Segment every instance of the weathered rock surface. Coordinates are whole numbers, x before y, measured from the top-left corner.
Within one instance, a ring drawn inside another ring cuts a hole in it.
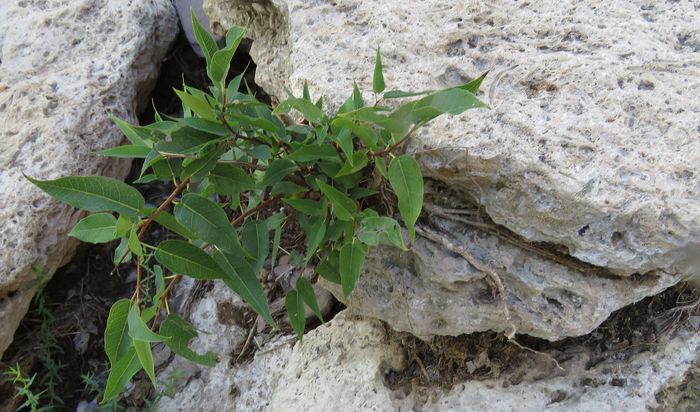
[[[210,319],[215,316],[211,302],[201,302],[209,310],[195,309],[194,326],[217,336],[204,338],[206,343],[196,345],[197,349],[216,348],[222,356],[216,367],[190,370],[181,365],[173,398],[164,398],[158,406],[163,411],[220,410],[234,411],[278,411],[301,410],[324,411],[346,410],[359,411],[415,411],[542,410],[565,411],[618,410],[644,410],[657,405],[656,392],[681,381],[696,359],[700,345],[700,335],[687,330],[674,339],[663,338],[654,349],[627,357],[622,354],[595,364],[584,348],[572,348],[560,371],[546,356],[523,351],[520,365],[495,379],[457,382],[449,389],[419,387],[389,389],[385,377],[389,371],[401,371],[407,363],[406,354],[397,340],[379,321],[353,318],[342,312],[329,323],[308,333],[303,342],[289,343],[296,340],[291,337],[282,337],[262,347],[250,363],[232,367],[230,354],[235,347],[222,347],[212,342],[232,342],[230,327],[223,325],[215,326]],[[160,374],[160,380],[166,380],[178,367],[176,361]],[[238,345],[246,338],[237,329],[233,334]],[[426,373],[435,373],[434,365],[428,365]],[[214,295],[224,299],[223,293],[214,291]]]
[[[356,79],[365,91],[370,89],[375,47],[381,47],[388,86],[404,90],[424,90],[459,84],[490,69],[481,97],[491,105],[491,110],[470,111],[460,116],[439,119],[419,132],[407,149],[418,154],[425,174],[465,193],[466,198],[475,199],[492,220],[530,241],[544,241],[566,248],[571,256],[604,269],[606,276],[579,274],[463,227],[453,240],[475,249],[505,248],[484,256],[494,259],[507,285],[511,314],[520,331],[551,339],[588,332],[612,311],[660,290],[697,271],[686,258],[700,245],[700,179],[691,166],[700,162],[700,100],[700,75],[700,13],[691,1],[655,3],[633,0],[602,5],[588,1],[557,3],[537,0],[525,4],[503,1],[485,3],[474,1],[387,1],[380,8],[370,2],[343,0],[330,3],[282,0],[260,2],[205,0],[203,4],[215,30],[251,22],[252,56],[257,63],[256,81],[270,94],[283,96],[285,86],[299,92],[306,79],[314,95],[333,105],[342,101]],[[388,259],[372,266],[362,279],[356,310],[389,320],[393,327],[424,335],[432,320],[454,320],[438,330],[446,334],[468,333],[483,328],[506,329],[508,324],[489,315],[499,310],[490,302],[474,298],[484,291],[484,282],[468,282],[483,275],[459,259],[449,259],[447,251],[419,241],[410,264],[387,268]],[[434,265],[451,272],[429,270]],[[407,298],[386,301],[405,293]]]
[[[654,276],[649,275],[642,281],[625,277],[601,276],[566,262],[556,262],[501,239],[494,234],[438,218],[432,218],[434,234],[454,245],[462,245],[471,256],[492,270],[499,279],[494,281],[487,272],[475,268],[463,257],[432,240],[419,236],[410,251],[402,252],[397,248],[383,247],[370,253],[357,288],[346,302],[350,311],[384,320],[397,330],[409,332],[417,336],[452,335],[489,330],[521,333],[552,340],[587,334],[605,320],[613,311],[660,292],[677,282],[676,278],[660,272]],[[340,299],[345,299],[339,286],[326,282],[322,283]],[[496,282],[502,282],[504,294],[499,293]]]
[[[78,0],[68,1],[50,0],[41,2],[23,1],[3,1],[0,5],[0,188],[0,278],[0,355],[9,344],[19,322],[26,312],[37,283],[50,277],[61,262],[69,259],[76,242],[68,239],[67,234],[81,214],[72,208],[54,201],[23,178],[22,174],[42,179],[71,175],[100,175],[124,177],[128,164],[96,156],[93,152],[118,145],[124,137],[107,117],[108,111],[134,122],[137,107],[147,103],[149,90],[156,78],[159,65],[178,30],[176,17],[170,0],[141,1]]]

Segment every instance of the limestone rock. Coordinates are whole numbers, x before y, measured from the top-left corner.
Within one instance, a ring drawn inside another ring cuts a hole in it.
[[[333,2],[204,0],[204,8],[216,30],[251,21],[251,55],[258,64],[256,80],[270,95],[285,96],[285,86],[299,93],[306,79],[313,94],[332,106],[344,101],[356,80],[363,89],[370,91],[375,47],[381,47],[388,89],[423,90],[458,85],[490,69],[480,95],[492,108],[439,119],[419,131],[406,149],[417,155],[426,175],[441,181],[470,201],[475,200],[493,221],[529,241],[548,242],[580,260],[602,269],[598,274],[580,273],[466,227],[452,226],[452,241],[474,250],[485,264],[491,258],[504,281],[513,322],[519,332],[552,339],[589,332],[616,309],[663,289],[698,271],[688,260],[700,245],[700,178],[691,165],[700,163],[699,121],[700,63],[698,56],[700,15],[691,1],[657,3],[632,0],[600,4],[590,1],[567,4],[537,0],[524,4],[509,2],[388,0],[378,7],[372,2],[341,0]],[[393,327],[421,335],[466,333],[489,328],[503,331],[510,326],[492,300],[479,271],[445,250],[420,239],[411,254],[403,257],[388,249],[375,254],[350,305],[355,311],[387,320]]]
[[[158,406],[163,411],[216,410],[256,411],[278,411],[301,410],[326,411],[346,410],[361,411],[403,411],[420,410],[433,411],[530,410],[579,411],[602,410],[644,410],[658,406],[655,394],[669,386],[679,383],[696,360],[700,345],[700,334],[685,329],[678,337],[661,339],[655,348],[634,355],[613,357],[592,366],[585,350],[575,347],[562,365],[565,371],[557,370],[549,358],[526,351],[521,365],[514,366],[514,371],[492,379],[457,382],[450,389],[414,386],[408,389],[387,387],[385,377],[388,371],[404,369],[407,361],[405,352],[393,336],[377,321],[358,319],[341,312],[330,322],[308,333],[302,341],[290,346],[287,342],[291,337],[283,337],[260,348],[250,363],[232,367],[227,354],[214,369],[204,369],[183,386],[176,387],[174,398],[164,398]],[[159,377],[165,380],[174,368],[170,368]],[[220,329],[213,329],[215,334],[227,333]]]
[[[159,65],[178,30],[176,16],[170,1],[127,2],[101,0],[43,1],[39,2],[10,0],[0,3],[0,188],[0,219],[3,223],[0,232],[0,355],[9,344],[20,320],[24,315],[38,283],[48,279],[62,262],[69,259],[76,242],[67,238],[67,234],[80,217],[80,212],[51,199],[24,179],[22,174],[42,179],[49,179],[67,175],[103,175],[121,178],[125,175],[128,164],[96,156],[94,152],[121,144],[123,136],[107,117],[108,111],[133,122],[138,108],[147,103],[149,89],[155,82]]]
[[[582,1],[568,4],[538,0],[523,3],[511,2],[388,0],[381,5],[355,0],[327,2],[290,1],[205,0],[204,6],[215,28],[251,22],[252,57],[258,64],[257,81],[269,94],[284,96],[284,85],[299,93],[306,79],[314,96],[323,95],[326,102],[336,104],[346,97],[356,79],[364,90],[370,90],[375,47],[381,47],[387,85],[400,90],[423,90],[459,84],[490,69],[482,97],[492,108],[434,122],[413,139],[409,151],[433,149],[421,157],[425,173],[473,195],[496,222],[529,239],[565,245],[576,258],[627,275],[660,269],[688,273],[693,269],[684,264],[686,254],[700,243],[700,179],[694,167],[700,160],[700,124],[698,120],[700,85],[700,15],[693,1],[653,3],[642,0],[607,2]]]
[[[491,233],[438,218],[431,218],[435,229],[428,228],[442,241],[463,246],[480,267],[492,270],[503,284],[504,294],[500,293],[488,272],[478,269],[463,257],[430,239],[421,236],[407,253],[391,247],[381,247],[370,252],[356,289],[346,303],[351,312],[384,320],[395,329],[426,338],[436,335],[455,335],[490,330],[520,333],[552,340],[587,334],[605,320],[613,311],[660,292],[677,282],[677,278],[660,272],[645,277],[643,281],[626,277],[599,275],[565,261],[557,262],[503,240]],[[344,299],[339,285],[323,282],[340,300]],[[506,315],[502,297],[508,310]]]

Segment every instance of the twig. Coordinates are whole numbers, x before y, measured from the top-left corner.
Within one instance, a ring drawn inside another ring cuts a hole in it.
[[[175,276],[164,290],[160,298],[158,306],[153,321],[151,329],[154,331],[161,311],[164,304],[167,304],[167,298],[174,285],[181,277],[181,275],[175,275]]]
[[[261,203],[255,207],[245,212],[236,218],[231,221],[231,226],[236,226],[240,223],[247,217],[257,212],[266,207],[280,198],[280,196],[278,195],[267,200]]]
[[[478,270],[486,274],[496,286],[499,293],[501,303],[504,315],[509,325],[508,330],[504,332],[508,339],[512,339],[515,335],[517,329],[513,323],[511,318],[506,299],[506,292],[500,277],[497,273],[486,264],[482,263],[477,259],[465,248],[459,245],[453,243],[429,228],[424,228],[416,225],[416,232],[424,237],[442,245],[447,249],[454,253],[458,254]]]
[[[166,207],[170,205],[177,195],[189,184],[190,178],[188,177],[181,182],[174,190],[164,202],[153,212],[142,226],[138,234],[138,240],[140,241],[144,235],[147,229],[150,225]],[[125,252],[115,264],[114,268],[112,274],[118,267],[129,253],[128,248]]]
[[[415,124],[406,134],[406,135],[397,142],[394,144],[378,152],[372,152],[371,155],[376,156],[381,156],[390,152],[402,144],[407,140],[408,140],[413,133],[419,126],[419,124]]]

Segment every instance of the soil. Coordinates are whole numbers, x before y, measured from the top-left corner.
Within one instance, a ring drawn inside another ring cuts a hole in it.
[[[700,313],[700,305],[680,312],[673,309],[686,304],[698,301],[699,291],[682,284],[657,295],[647,298],[613,313],[604,323],[587,335],[554,342],[518,334],[515,339],[520,346],[511,342],[502,334],[487,332],[450,337],[446,336],[436,337],[431,341],[423,341],[408,334],[392,332],[393,338],[401,341],[406,351],[407,367],[400,372],[392,371],[385,376],[385,382],[390,389],[410,391],[417,387],[440,387],[446,389],[459,382],[507,377],[506,381],[515,386],[524,379],[523,365],[530,365],[537,357],[543,373],[557,373],[557,363],[562,363],[571,358],[575,352],[586,350],[589,354],[589,361],[584,368],[589,369],[608,359],[623,361],[640,352],[653,350],[660,336],[674,333],[675,328],[682,326],[690,317]],[[689,377],[687,387],[696,387],[700,381],[700,372]]]

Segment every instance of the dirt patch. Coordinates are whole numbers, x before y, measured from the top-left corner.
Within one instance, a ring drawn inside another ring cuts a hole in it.
[[[525,380],[537,380],[565,374],[558,366],[585,350],[589,359],[585,366],[586,371],[607,360],[624,361],[641,352],[653,350],[660,337],[673,333],[679,326],[684,326],[690,317],[700,313],[700,307],[674,310],[679,307],[697,301],[700,293],[684,285],[679,285],[658,295],[644,299],[637,303],[616,311],[607,320],[591,333],[584,336],[552,342],[524,335],[516,335],[516,340],[522,348],[511,342],[502,334],[491,332],[476,333],[454,337],[436,337],[429,341],[424,341],[405,333],[390,332],[393,338],[401,342],[406,352],[407,367],[400,372],[391,371],[385,377],[385,384],[393,390],[408,392],[417,387],[437,387],[448,389],[458,382],[501,378],[508,385],[516,385]],[[690,379],[686,387],[692,386],[696,379],[700,382],[700,375]],[[610,383],[624,385],[623,381]],[[595,386],[595,381],[589,384]]]

